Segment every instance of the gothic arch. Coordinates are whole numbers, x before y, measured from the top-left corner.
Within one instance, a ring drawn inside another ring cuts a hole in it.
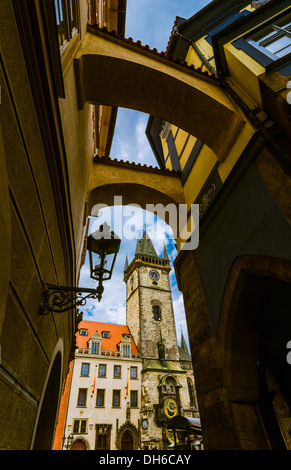
[[[168,373],[164,375],[160,378],[160,382],[158,386],[159,387],[160,387],[164,384],[167,379],[172,379],[174,382],[176,387],[181,388],[182,386],[179,382],[176,376],[171,373]]]
[[[87,450],[89,449],[89,445],[88,441],[84,438],[78,438],[74,440],[69,450]]]
[[[123,438],[124,438],[128,435],[132,436],[132,441],[133,449],[131,450],[138,450],[140,446],[138,430],[137,429],[131,422],[127,421],[119,430],[116,439],[116,447],[118,450],[122,450],[122,448]]]

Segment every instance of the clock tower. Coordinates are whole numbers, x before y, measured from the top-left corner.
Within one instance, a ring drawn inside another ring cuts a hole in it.
[[[133,259],[129,264],[127,256],[124,269],[124,281],[126,285],[126,323],[141,354],[143,365],[141,373],[141,448],[148,449],[155,447],[159,449],[167,449],[170,443],[167,428],[168,420],[179,414],[193,417],[193,402],[189,395],[189,388],[194,386],[191,358],[188,352],[181,361],[181,348],[178,347],[169,276],[171,269],[169,258],[165,247],[162,258],[158,256],[150,238],[145,230],[141,239],[137,241],[135,254]]]
[[[150,238],[145,229],[142,239],[137,241],[135,256],[129,266],[126,259],[124,274],[124,278],[126,285],[126,312],[127,324],[136,342],[138,348],[144,358],[154,359],[159,357],[159,349],[164,348],[164,354],[167,359],[172,360],[178,360],[179,356],[177,342],[171,291],[169,277],[171,269],[170,263],[166,249],[165,247],[162,259],[158,256]]]

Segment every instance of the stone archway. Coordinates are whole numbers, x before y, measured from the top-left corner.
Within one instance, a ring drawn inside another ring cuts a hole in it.
[[[56,346],[47,376],[39,406],[32,442],[32,450],[51,450],[55,431],[55,426],[61,391],[62,366],[63,342],[60,338]]]
[[[102,158],[96,158],[92,166],[90,177],[86,207],[85,217],[92,215],[97,216],[98,212],[102,207],[119,205],[121,206],[134,205],[150,212],[155,213],[171,227],[175,240],[178,237],[181,229],[185,228],[187,221],[187,207],[179,173],[140,165],[132,163]]]
[[[225,395],[225,399],[233,415],[233,430],[239,448],[262,449],[282,450],[291,447],[291,438],[282,424],[283,418],[274,405],[274,400],[281,395],[287,408],[284,413],[284,420],[288,419],[291,425],[291,390],[290,367],[286,360],[287,352],[286,346],[291,337],[291,324],[290,317],[291,301],[290,297],[291,285],[291,262],[284,259],[260,256],[245,256],[237,259],[232,267],[225,290],[217,341],[223,352],[222,354]]]
[[[270,376],[272,376],[286,402],[290,401],[291,391],[290,366],[287,362],[287,343],[291,335],[290,309],[291,271],[291,260],[258,255],[238,257],[233,264],[225,286],[223,303],[220,315],[218,333],[214,334],[194,252],[180,252],[175,262],[176,275],[179,289],[183,294],[193,365],[194,376],[196,377],[197,395],[203,433],[204,448],[214,450],[256,450],[270,448],[283,448],[286,443],[291,446],[290,437],[286,428],[284,432],[285,444],[279,434],[277,417],[275,421],[273,404],[268,399],[270,390],[273,394],[275,387],[270,387]]]
[[[87,450],[87,446],[83,439],[77,439],[76,442],[75,440],[69,450],[79,450],[77,451],[83,450]]]
[[[139,437],[138,432],[135,426],[128,421],[119,429],[116,440],[116,448],[119,450],[138,450],[139,448]]]
[[[223,161],[244,125],[244,121],[241,114],[224,91],[217,77],[206,74],[185,64],[175,63],[165,56],[124,38],[106,30],[101,30],[96,26],[88,26],[88,30],[75,57],[75,66],[79,105],[81,110],[86,102],[128,108],[159,117],[194,135],[212,149],[217,156],[218,160]]]

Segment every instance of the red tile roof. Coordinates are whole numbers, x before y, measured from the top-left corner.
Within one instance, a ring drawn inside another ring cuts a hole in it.
[[[78,326],[78,330],[87,328],[88,332],[87,336],[83,335],[79,335],[79,330],[76,335],[77,347],[80,348],[84,348],[84,349],[88,347],[87,343],[92,335],[98,332],[101,336],[102,331],[106,331],[110,332],[110,338],[102,338],[101,345],[101,351],[118,351],[117,345],[121,340],[123,334],[131,334],[129,329],[126,325],[122,325],[109,323],[97,322],[82,320]],[[132,336],[132,340],[131,349],[132,353],[138,353],[138,351],[135,342]]]

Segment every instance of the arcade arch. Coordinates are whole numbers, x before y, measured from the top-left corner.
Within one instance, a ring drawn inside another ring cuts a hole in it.
[[[87,32],[75,57],[75,65],[78,94],[79,108],[83,108],[86,102],[132,109],[156,116],[171,123],[195,136],[213,150],[219,161],[223,161],[241,131],[244,124],[244,120],[241,113],[226,94],[217,78],[201,72],[186,65],[171,61],[165,56],[140,45],[106,30],[96,27],[88,26]]]
[[[291,323],[290,318],[291,262],[278,258],[259,256],[243,256],[235,261],[229,276],[225,291],[217,340],[223,351],[223,369],[227,399],[231,405],[235,416],[238,442],[243,442],[247,435],[255,446],[254,448],[278,450],[286,449],[290,440],[286,424],[287,420],[291,426],[291,390],[290,367],[287,362],[287,344],[291,337]],[[243,413],[246,418],[244,424],[241,420]]]

